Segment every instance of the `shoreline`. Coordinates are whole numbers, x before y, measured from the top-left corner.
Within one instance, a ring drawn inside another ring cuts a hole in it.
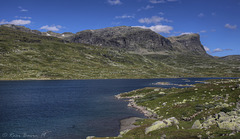
[[[120,132],[127,130],[129,130],[133,129],[137,127],[140,127],[133,124],[135,123],[135,122],[140,119],[144,119],[143,118],[137,117],[128,117],[130,118],[125,118],[121,120],[120,121]]]
[[[134,99],[136,97],[123,97],[119,96],[122,94],[119,94],[114,96],[116,97],[114,98],[119,99],[127,99],[128,103],[129,102],[127,106],[130,107],[134,108],[141,113],[142,113],[148,118],[155,119],[159,118],[157,116],[157,114],[150,110],[146,107],[137,105]]]
[[[15,79],[0,79],[0,81],[51,81],[68,80],[113,80],[117,79],[122,80],[127,79],[132,80],[141,79],[145,80],[144,79],[148,80],[146,79],[180,79],[191,78],[189,79],[198,78],[205,78],[222,79],[236,79],[240,78],[240,77],[214,77],[210,76],[212,77],[205,76],[201,77],[203,76],[197,76],[195,77],[167,77],[151,78],[93,78],[95,79],[89,78],[75,79],[59,78],[54,79],[48,78],[31,78]]]

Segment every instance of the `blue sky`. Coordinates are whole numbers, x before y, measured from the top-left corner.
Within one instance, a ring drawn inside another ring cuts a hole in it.
[[[179,35],[189,33],[200,33],[202,43],[208,51],[208,53],[214,56],[239,55],[240,53],[240,17],[240,0],[1,0],[0,11],[0,24],[11,24],[22,25],[34,29],[45,31],[49,30],[60,33],[65,32],[76,32],[88,29],[97,29],[116,26],[138,26],[144,28],[148,28],[166,37]]]

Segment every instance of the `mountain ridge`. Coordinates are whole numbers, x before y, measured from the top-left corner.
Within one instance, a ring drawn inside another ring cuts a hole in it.
[[[113,27],[109,27],[101,29],[91,30],[84,30],[76,33],[76,34],[68,32],[61,33],[57,33],[50,31],[45,32],[41,32],[36,30],[32,30],[23,26],[19,26],[6,24],[7,25],[1,25],[22,31],[39,35],[56,37],[70,42],[87,44],[96,46],[105,47],[111,47],[119,49],[123,49],[130,52],[138,54],[168,54],[191,53],[189,54],[208,56],[206,52],[201,43],[199,34],[190,34],[171,37],[166,38],[159,34],[149,29],[145,29],[137,27],[121,26]]]

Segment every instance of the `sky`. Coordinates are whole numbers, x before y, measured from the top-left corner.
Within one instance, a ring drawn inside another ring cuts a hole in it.
[[[240,55],[240,0],[1,0],[0,11],[0,24],[12,24],[25,26],[31,29],[34,29],[42,31],[52,31],[60,33],[67,32],[71,32],[75,33],[83,30],[92,29],[98,29],[117,26],[135,26],[150,29],[165,37],[176,36],[184,34],[198,33],[205,50],[211,55],[215,56]]]

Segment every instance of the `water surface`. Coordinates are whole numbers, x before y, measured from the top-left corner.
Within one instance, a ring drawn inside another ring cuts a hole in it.
[[[127,107],[127,102],[115,99],[113,95],[145,87],[154,86],[152,83],[161,82],[169,82],[175,84],[192,84],[197,83],[194,81],[202,81],[210,78],[189,78],[186,80],[182,80],[187,78],[178,78],[176,79],[132,79],[86,80],[69,80],[35,81],[0,81],[0,136],[3,138],[55,138],[59,139],[64,138],[75,139],[84,138],[87,136],[116,136],[119,134],[120,120],[126,118],[134,116],[143,117],[143,115],[132,108]],[[172,86],[160,86],[167,88]]]

